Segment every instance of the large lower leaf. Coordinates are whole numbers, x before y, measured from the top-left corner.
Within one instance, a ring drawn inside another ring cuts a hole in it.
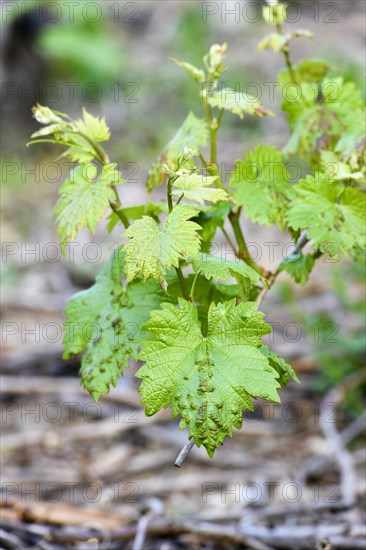
[[[232,435],[232,426],[240,428],[242,424],[242,409],[253,410],[251,397],[259,397],[279,403],[277,373],[260,350],[262,336],[272,330],[263,320],[263,314],[256,311],[256,304],[249,302],[235,306],[235,300],[210,306],[208,314],[207,331],[203,334],[196,307],[191,303],[180,298],[178,307],[164,303],[159,311],[152,311],[151,318],[143,328],[153,336],[144,341],[140,358],[147,363],[138,371],[137,376],[143,379],[140,390],[143,396],[142,402],[146,404],[146,414],[151,415],[164,407],[172,406],[173,416],[181,415],[181,428],[189,427],[189,433],[199,447],[202,443],[206,448],[209,456],[213,456],[215,450],[224,440],[227,435]]]
[[[118,377],[122,376],[123,368],[127,368],[131,357],[136,359],[141,341],[145,335],[140,326],[149,319],[151,310],[159,307],[160,303],[169,299],[152,279],[145,284],[137,281],[126,287],[122,285],[121,278],[124,270],[123,253],[121,249],[116,252],[97,278],[95,284],[89,289],[78,293],[68,304],[65,311],[68,320],[64,326],[65,331],[64,340],[64,358],[68,359],[73,355],[83,352],[81,363],[81,384],[87,389],[94,399],[98,400],[103,393],[108,393],[110,385],[116,385]]]

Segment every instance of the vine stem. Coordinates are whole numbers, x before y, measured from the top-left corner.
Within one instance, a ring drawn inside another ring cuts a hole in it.
[[[186,301],[192,301],[186,285],[185,279],[180,265],[178,267],[174,267],[181,287],[182,293]],[[171,213],[173,209],[172,188],[174,177],[169,177],[167,185],[167,201],[169,213]]]
[[[297,84],[297,80],[293,70],[293,66],[291,60],[288,46],[284,46],[281,51],[283,52],[285,60],[286,65],[288,69],[293,82]],[[282,36],[284,35],[282,24],[278,23],[277,22],[276,27],[277,33]]]
[[[190,295],[190,299],[193,303],[194,299],[194,293],[196,284],[198,279],[199,273],[198,271],[195,276],[191,287]]]
[[[233,243],[229,240],[227,234],[225,236],[232,247],[237,257],[244,260],[249,265],[259,273],[263,274],[264,270],[253,261],[248,250],[243,232],[242,231],[239,220],[241,209],[240,207],[237,212],[232,211],[229,215],[229,220],[233,229],[236,240],[239,247],[238,253],[235,246],[232,246]],[[224,109],[221,109],[217,119],[213,117],[211,108],[206,97],[204,105],[206,116],[210,130],[210,156],[211,172],[214,168],[216,173],[219,175],[217,167],[217,134],[221,124],[224,113]],[[217,182],[217,186],[223,188],[221,180]],[[200,158],[204,161],[202,154],[200,154]]]
[[[296,77],[290,55],[289,46],[290,45],[285,45],[281,50],[284,56],[285,62],[290,75],[291,79],[293,83],[300,87],[300,85]],[[283,28],[282,24],[278,23],[276,25],[276,29],[278,34],[283,36],[284,35]],[[309,107],[309,105],[302,93],[301,95],[302,99],[305,105]]]
[[[176,273],[178,277],[182,291],[184,298],[188,301],[192,301],[191,297],[188,291],[183,273],[181,268],[180,266],[175,268]]]
[[[263,287],[263,288],[259,294],[256,299],[256,303],[259,308],[269,290],[271,290],[280,272],[280,268],[283,262],[289,261],[291,257],[301,251],[309,241],[308,237],[306,232],[301,235],[301,236],[295,246],[295,249],[293,253],[286,256],[279,262],[275,271],[271,273],[267,279],[267,285]]]
[[[237,253],[235,245],[228,233],[224,227],[222,227],[221,230],[227,241],[230,246],[234,252],[234,253],[237,258]]]
[[[119,218],[126,230],[130,225],[129,221],[128,219],[124,213],[122,209],[123,208],[120,200],[118,194],[118,192],[115,186],[113,184],[113,189],[116,197],[116,201],[114,201],[110,200],[109,202],[110,206],[113,211]]]
[[[241,211],[241,207],[235,212],[231,211],[229,215],[229,220],[233,229],[234,233],[239,249],[237,253],[237,257],[243,260],[254,269],[261,274],[264,274],[264,269],[256,264],[251,257],[249,252],[247,246],[240,224],[239,220]]]
[[[104,148],[86,134],[79,130],[75,133],[77,133],[91,145],[96,153],[96,157],[102,166],[105,166],[111,162]],[[113,182],[112,186],[115,196],[115,201],[109,200],[109,203],[112,210],[118,217],[126,229],[130,226],[129,220],[126,216],[123,211],[123,207],[119,197],[118,191],[115,184]]]
[[[194,445],[194,441],[193,438],[186,443],[180,452],[174,464],[177,468],[181,467],[184,461],[192,449]]]

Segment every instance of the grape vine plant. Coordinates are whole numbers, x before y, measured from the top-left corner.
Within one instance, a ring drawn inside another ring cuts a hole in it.
[[[118,186],[124,183],[116,164],[111,161],[101,144],[111,137],[105,119],[96,117],[84,110],[82,119],[74,120],[67,115],[38,104],[34,109],[34,116],[44,127],[32,135],[31,143],[46,142],[67,146],[64,156],[76,164],[60,189],[55,211],[62,249],[85,227],[94,232],[97,223],[110,207],[108,230],[121,224],[121,243],[90,289],[75,294],[66,307],[64,333],[64,359],[81,353],[81,383],[96,401],[114,385],[133,359],[144,363],[135,376],[142,380],[139,391],[148,416],[170,406],[174,418],[180,416],[180,429],[188,428],[189,444],[204,445],[210,458],[234,428],[242,428],[243,409],[253,410],[252,397],[279,403],[278,390],[292,378],[298,381],[292,367],[262,343],[262,337],[272,331],[259,308],[264,297],[274,284],[279,273],[285,270],[298,284],[305,284],[318,258],[326,254],[338,259],[350,255],[359,262],[365,245],[364,221],[365,139],[361,122],[364,115],[362,96],[354,83],[330,75],[333,69],[323,60],[304,60],[295,65],[291,62],[290,43],[297,38],[312,38],[312,32],[304,30],[285,31],[286,6],[272,0],[262,11],[273,32],[260,41],[259,50],[271,49],[283,55],[285,67],[277,76],[283,109],[289,125],[290,138],[282,150],[268,144],[261,144],[238,160],[227,186],[222,181],[218,167],[217,137],[224,115],[266,117],[274,115],[256,98],[227,88],[223,80],[227,44],[213,45],[200,68],[176,59],[172,60],[194,79],[202,109],[200,117],[191,111],[148,173],[147,188],[149,192],[166,185],[166,201],[126,207]],[[270,272],[253,260],[247,246],[241,223],[243,216],[265,226],[277,226],[290,234],[294,244],[292,253]],[[234,252],[230,260],[213,253],[212,241],[220,229]],[[98,335],[90,338],[84,328],[92,322],[98,323]],[[296,177],[289,168],[295,164],[302,166],[301,174]],[[138,327],[131,335],[130,326]]]

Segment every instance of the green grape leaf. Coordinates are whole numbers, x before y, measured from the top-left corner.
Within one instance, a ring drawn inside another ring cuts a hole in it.
[[[365,206],[365,194],[358,188],[346,188],[323,174],[318,173],[314,176],[308,176],[305,180],[301,180],[295,187],[295,196],[289,207],[286,218],[290,226],[294,229],[306,230],[309,238],[314,240],[320,251],[335,257],[353,252],[354,250],[365,246],[364,218]]]
[[[351,162],[344,162],[339,158],[335,152],[331,151],[322,151],[320,159],[320,168],[323,173],[329,174],[331,178],[337,181],[348,180],[352,180],[358,182],[365,182],[365,175],[360,171],[354,171],[350,163]]]
[[[365,175],[366,169],[364,160],[366,153],[366,134],[364,125],[360,124],[360,121],[366,119],[366,112],[365,108],[357,108],[349,111],[348,114],[343,117],[344,130],[340,138],[335,147],[335,151],[341,155],[342,160],[344,160],[351,166],[352,170],[360,171]]]
[[[55,134],[59,134],[63,132],[67,127],[67,125],[62,121],[63,122],[53,124],[46,126],[35,132],[31,135],[32,140],[36,140],[37,138],[41,138],[45,136],[54,136]],[[33,143],[32,141],[29,143]]]
[[[214,237],[216,232],[219,227],[223,228],[226,219],[231,210],[232,205],[228,203],[220,203],[204,209],[201,209],[199,215],[192,220],[196,222],[203,228],[200,234],[203,243],[209,243]]]
[[[265,108],[260,101],[252,96],[226,88],[223,89],[223,90],[216,92],[211,95],[207,95],[205,99],[211,107],[215,107],[229,111],[243,119],[245,114],[261,117],[264,116],[275,116],[272,112]]]
[[[306,59],[294,66],[292,72],[295,77],[296,82],[300,83],[308,82],[306,83],[320,82],[325,76],[329,71],[331,67],[325,61],[321,60],[310,60]],[[283,69],[279,74],[279,80],[282,88],[287,84],[293,83],[293,78],[288,69]]]
[[[300,158],[304,157],[309,163],[315,166],[319,163],[320,151],[333,149],[344,134],[352,132],[350,126],[360,125],[355,118],[354,113],[361,115],[363,104],[360,92],[353,83],[344,83],[342,78],[331,79],[325,78],[319,86],[313,82],[304,82],[289,85],[289,76],[286,71],[279,74],[279,83],[283,98],[282,108],[288,115],[288,120],[291,131],[291,137],[283,151],[286,155],[297,154]]]
[[[158,221],[158,218],[161,213],[165,213],[168,214],[168,208],[166,202],[156,203],[148,202],[143,205],[138,205],[125,207],[120,210],[124,213],[128,220],[132,220],[134,221],[139,219],[146,215],[147,216],[151,216],[154,220]],[[120,223],[120,219],[118,215],[113,211],[109,217],[108,230],[111,233],[118,223]]]
[[[173,172],[177,167],[177,162],[179,157],[186,146],[194,150],[199,146],[205,146],[208,138],[208,127],[205,119],[198,119],[191,111],[182,125],[167,146],[163,153],[150,169],[147,181],[147,189],[150,193],[156,187],[163,184],[168,172],[167,173],[166,164]]]
[[[118,377],[123,374],[123,368],[128,366],[128,336],[121,318],[119,301],[123,290],[121,279],[123,269],[121,252],[117,251],[112,257],[97,278],[95,284],[89,289],[78,293],[68,302],[65,312],[67,319],[64,326],[64,359],[68,359],[72,356],[84,351],[81,364],[81,385],[87,389],[94,399],[98,400],[103,393],[108,393],[110,385],[116,385]]]
[[[212,302],[217,303],[234,299],[238,302],[241,298],[241,289],[239,284],[229,284],[216,282],[212,279],[208,280],[202,275],[193,273],[186,276],[186,285],[188,289],[191,289],[194,282],[194,299],[198,312],[198,317],[201,323],[203,332],[207,332],[207,319],[209,306]],[[175,274],[175,278],[169,278],[168,295],[172,303],[176,303],[178,298],[184,298],[181,286],[179,281]]]
[[[109,140],[111,134],[104,117],[100,119],[87,112],[85,108],[83,110],[83,120],[79,120],[75,122],[76,128],[88,136],[93,140],[97,142],[103,142]]]
[[[309,277],[315,264],[315,258],[314,254],[309,254],[303,255],[300,251],[293,258],[289,258],[282,261],[279,267],[279,271],[285,271],[294,279],[296,283],[303,285],[309,280]]]
[[[275,33],[270,33],[264,37],[259,43],[257,48],[261,51],[268,49],[272,49],[276,53],[280,52],[288,43],[288,36],[283,34]]]
[[[273,351],[269,350],[268,346],[261,346],[260,350],[268,359],[270,365],[277,372],[279,376],[279,380],[281,387],[285,386],[289,382],[291,378],[300,384],[300,382],[295,372],[292,367],[288,364]]]
[[[237,203],[245,207],[245,213],[252,221],[267,225],[279,223],[282,228],[284,224],[284,213],[287,207],[288,200],[292,195],[292,186],[289,181],[287,171],[283,161],[284,155],[274,147],[260,145],[254,150],[245,154],[244,161],[237,161],[237,166],[232,174],[230,185],[236,188],[233,195]]]
[[[67,134],[67,138],[62,133],[60,138],[62,143],[69,148],[60,156],[62,157],[69,158],[72,162],[76,162],[80,164],[85,164],[94,161],[96,157],[96,153],[92,145],[85,140],[84,138],[77,134]]]
[[[144,341],[139,359],[147,362],[136,375],[143,380],[140,388],[146,408],[146,415],[154,415],[160,408],[171,406],[173,416],[181,415],[180,429],[189,428],[189,436],[193,438],[198,446],[204,445],[210,458],[226,436],[232,435],[232,426],[240,428],[242,424],[242,409],[254,410],[250,399],[258,397],[278,403],[278,375],[260,349],[262,336],[270,332],[270,328],[263,320],[263,314],[257,311],[254,303],[248,302],[235,306],[235,300],[210,306],[208,311],[207,332],[203,335],[196,307],[191,303],[179,298],[179,308],[169,304],[162,304],[161,309],[153,313],[143,328],[153,336]]]
[[[123,369],[128,368],[130,358],[136,359],[141,342],[146,335],[141,327],[149,318],[151,310],[158,308],[161,303],[169,299],[156,283],[151,280],[144,284],[139,280],[126,287],[122,285],[121,278],[124,273],[124,251],[120,248],[102,270],[92,287],[75,295],[68,303],[65,310],[67,320],[64,325],[64,360],[83,352],[81,363],[81,383],[96,401],[104,394],[108,392],[111,385],[116,386],[117,378],[123,375]]]
[[[252,283],[254,283],[265,280],[259,275],[260,274],[242,260],[229,260],[209,254],[201,253],[198,258],[192,259],[192,263],[195,273],[201,273],[208,279],[212,278],[216,280],[230,281],[233,276],[239,275],[247,279]]]
[[[82,164],[90,162],[96,159],[100,160],[90,140],[97,142],[107,141],[110,137],[110,132],[108,127],[104,118],[100,119],[92,115],[83,108],[83,120],[73,121],[66,115],[37,104],[33,109],[34,116],[39,123],[49,124],[31,135],[32,139],[31,144],[42,141],[64,145],[69,148],[61,156],[69,158],[74,162]],[[44,136],[50,136],[50,138],[43,140]]]
[[[78,166],[71,171],[69,179],[64,182],[59,191],[59,198],[56,204],[54,213],[57,217],[58,225],[58,232],[61,238],[61,244],[64,249],[67,242],[75,238],[81,229],[85,227],[94,232],[97,223],[103,215],[106,209],[109,204],[109,200],[114,198],[114,194],[112,186],[123,182],[120,178],[119,173],[116,169],[116,164],[109,164],[104,166],[100,175],[98,177],[96,167],[92,164]]]
[[[211,177],[199,174],[187,174],[179,177],[173,182],[173,186],[172,195],[179,197],[183,194],[185,199],[197,202],[202,205],[204,205],[204,201],[215,203],[222,201],[229,201],[233,199],[222,189],[208,187],[212,185],[217,179],[216,175]]]
[[[200,238],[197,232],[201,229],[199,225],[188,220],[197,214],[197,210],[183,205],[176,205],[168,216],[161,230],[155,220],[149,216],[145,216],[129,227],[124,235],[131,240],[125,245],[127,273],[127,282],[132,281],[141,272],[145,281],[151,276],[160,283],[163,289],[168,288],[165,276],[170,267],[178,267],[180,260],[188,256],[196,256],[200,248]]]

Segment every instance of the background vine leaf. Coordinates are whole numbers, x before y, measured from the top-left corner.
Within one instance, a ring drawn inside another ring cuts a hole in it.
[[[318,173],[314,176],[308,176],[305,180],[301,180],[295,187],[295,195],[287,213],[286,218],[289,224],[294,230],[301,229],[307,229],[308,237],[314,240],[320,251],[336,257],[340,255],[347,255],[365,247],[364,215],[365,211],[365,195],[360,189],[347,187],[331,179],[322,173]]]
[[[232,173],[230,186],[235,188],[233,195],[237,203],[245,207],[245,213],[252,221],[267,225],[277,224],[284,225],[284,216],[288,201],[293,193],[292,188],[284,161],[284,155],[274,147],[269,145],[259,145],[256,149],[245,154],[244,161],[237,161],[236,169]]]

